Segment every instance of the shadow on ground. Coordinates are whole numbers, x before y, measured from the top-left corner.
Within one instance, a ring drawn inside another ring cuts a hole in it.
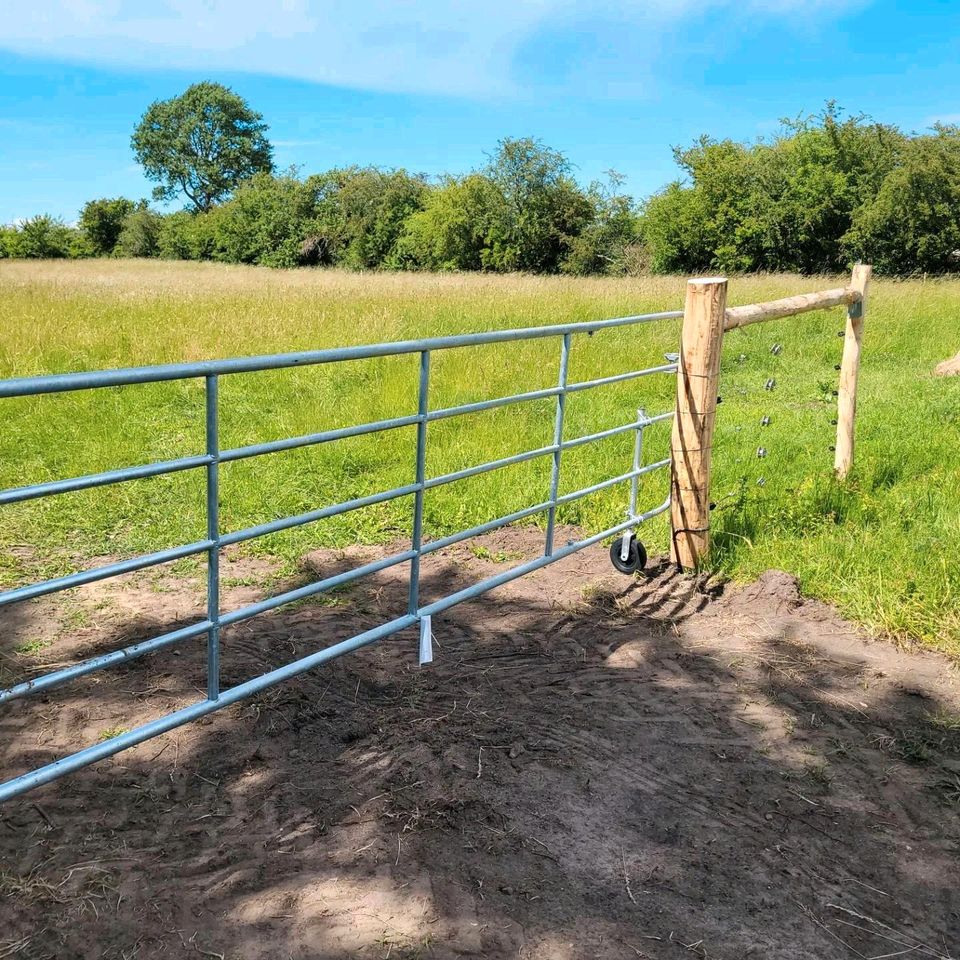
[[[748,589],[709,590],[661,564],[636,581],[614,574],[599,546],[436,618],[436,664],[420,669],[412,632],[400,635],[15,800],[0,809],[0,957],[447,958],[744,958],[955,957],[960,938],[960,685],[948,660],[866,641],[825,606],[800,600],[790,577],[770,573]],[[204,696],[204,647],[199,640],[39,698],[3,707],[4,778]],[[400,614],[407,599],[403,570],[392,570],[345,594],[257,618],[224,634],[224,688]],[[89,601],[99,613],[55,653],[64,659],[90,655],[190,620],[201,602],[194,585],[170,583],[162,590],[135,583]],[[505,568],[455,547],[424,562],[426,600]],[[540,536],[511,529],[481,540],[485,557],[533,555]],[[6,644],[38,632],[58,609],[41,603],[3,623]],[[312,555],[305,576],[357,562],[356,552]],[[257,590],[247,586],[226,599],[245,603]]]

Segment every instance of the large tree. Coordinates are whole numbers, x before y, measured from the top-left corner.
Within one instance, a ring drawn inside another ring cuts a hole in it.
[[[272,171],[272,148],[265,135],[267,127],[261,114],[255,112],[243,98],[223,85],[206,81],[191,86],[180,96],[152,103],[133,132],[132,145],[136,158],[143,166],[148,178],[159,183],[153,192],[154,199],[168,201],[183,193],[198,211],[206,211],[233,191],[238,184],[258,173]]]
[[[588,199],[572,177],[570,164],[563,155],[533,138],[509,139],[500,140],[483,173],[500,192],[506,205],[504,222],[495,227],[489,239],[489,250],[484,264],[498,270],[518,270],[536,272],[556,272],[569,249],[570,241],[589,224],[595,213]]]

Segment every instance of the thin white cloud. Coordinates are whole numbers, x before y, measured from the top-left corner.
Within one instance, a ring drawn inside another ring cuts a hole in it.
[[[868,0],[650,0],[626,3],[609,0],[345,0],[63,0],[36,0],[8,6],[0,23],[0,48],[15,52],[118,66],[258,72],[356,88],[437,94],[500,95],[517,91],[515,58],[543,33],[554,37],[566,31],[573,46],[585,31],[596,36],[609,26],[612,41],[622,47],[625,33],[636,56],[653,56],[661,29],[685,17],[721,7],[773,19],[832,17]]]

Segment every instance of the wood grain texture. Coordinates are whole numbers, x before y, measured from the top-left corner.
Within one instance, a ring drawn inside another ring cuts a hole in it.
[[[851,288],[859,294],[859,300],[854,302],[857,306],[849,306],[845,331],[838,395],[837,435],[834,467],[837,476],[842,479],[847,475],[853,464],[858,372],[859,372],[863,328],[872,269],[869,265],[857,264],[853,270]]]
[[[724,329],[727,331],[751,324],[817,310],[826,309],[842,305],[851,305],[858,302],[862,295],[862,291],[854,285],[853,286],[799,295],[772,301],[735,307],[727,309]]]
[[[727,280],[723,277],[688,281],[678,367],[676,412],[672,436],[671,519],[671,560],[686,569],[698,569],[710,549],[710,490],[711,460],[722,342],[726,313]]]

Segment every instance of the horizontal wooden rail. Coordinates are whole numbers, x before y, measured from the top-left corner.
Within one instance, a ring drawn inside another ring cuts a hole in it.
[[[790,297],[768,302],[728,308],[724,324],[724,332],[755,323],[795,315],[801,313],[857,303],[863,298],[861,292],[853,287],[845,287]]]

